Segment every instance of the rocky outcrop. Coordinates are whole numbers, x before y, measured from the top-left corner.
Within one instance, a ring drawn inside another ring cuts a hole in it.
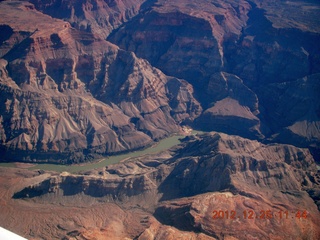
[[[213,133],[185,138],[180,146],[157,155],[144,156],[114,165],[109,166],[105,169],[94,170],[80,175],[74,175],[67,173],[56,174],[31,179],[13,195],[15,199],[33,198],[36,202],[49,200],[62,201],[65,197],[89,196],[103,200],[114,202],[125,208],[131,209],[137,207],[153,212],[158,221],[148,221],[148,225],[141,233],[141,239],[155,239],[150,236],[160,236],[164,230],[159,224],[170,226],[173,236],[179,235],[182,230],[188,235],[195,237],[193,232],[201,233],[203,237],[221,239],[225,237],[231,237],[235,239],[258,236],[262,239],[272,239],[276,237],[294,236],[301,238],[317,239],[320,233],[317,223],[320,218],[319,212],[315,203],[319,204],[316,190],[319,186],[319,173],[313,158],[308,150],[280,144],[265,145],[255,141],[213,132]],[[214,218],[214,211],[223,211],[226,215]],[[236,214],[232,218],[230,214]]]
[[[108,39],[123,48],[134,52],[140,57],[148,59],[151,63],[170,75],[184,78],[194,86],[196,95],[204,108],[204,112],[198,122],[197,128],[222,131],[228,133],[258,139],[266,138],[275,140],[274,135],[281,135],[281,142],[292,143],[305,143],[297,145],[311,147],[315,144],[305,140],[309,138],[319,139],[316,133],[317,127],[308,128],[306,124],[315,120],[309,119],[304,123],[297,122],[293,123],[299,125],[301,139],[292,141],[287,130],[284,132],[269,122],[269,114],[274,119],[278,118],[275,109],[271,109],[269,102],[265,101],[266,93],[260,90],[270,83],[284,83],[293,81],[319,73],[319,48],[316,44],[319,40],[318,21],[311,17],[318,13],[318,7],[315,3],[301,2],[297,5],[291,5],[287,2],[276,3],[272,1],[240,1],[236,3],[232,1],[215,1],[211,3],[202,0],[196,4],[186,1],[175,2],[171,1],[157,1],[150,10],[140,14],[134,19],[112,33]],[[245,87],[255,94],[254,100],[249,93],[249,99],[260,110],[261,114],[239,101],[246,101],[245,94],[237,99],[230,99],[226,86],[221,79],[221,71],[226,75],[241,79],[242,88],[237,91],[244,93]],[[284,107],[282,115],[290,115],[289,109]],[[280,95],[273,94],[273,99],[280,99]],[[301,8],[305,9],[305,15],[301,15]],[[291,122],[285,122],[286,127],[291,126]],[[309,110],[307,104],[302,112]],[[276,105],[282,104],[277,101]]]
[[[4,160],[43,161],[81,162],[102,154],[111,154],[145,147],[162,138],[180,130],[179,123],[192,120],[200,114],[202,106],[194,99],[192,86],[183,80],[167,76],[144,60],[138,58],[132,53],[121,50],[107,41],[96,38],[90,33],[83,33],[71,28],[69,24],[60,20],[52,21],[49,16],[38,13],[29,3],[15,3],[13,7],[9,2],[2,2],[4,15],[8,12],[3,21],[10,23],[14,32],[1,47],[15,41],[17,34],[21,39],[8,51],[3,51],[1,62],[1,123],[3,127],[1,134],[1,151],[4,155]],[[30,25],[20,24],[31,19],[34,24]]]
[[[43,182],[36,188],[34,184],[31,189],[38,189],[44,193],[52,192],[59,187],[65,191],[72,191],[74,195],[81,192],[94,197],[100,197],[110,194],[121,196],[125,194],[129,196],[137,195],[157,188],[163,194],[161,198],[166,200],[217,191],[230,190],[234,193],[239,193],[241,184],[253,185],[258,188],[268,188],[286,191],[301,189],[302,183],[307,187],[311,187],[314,182],[308,176],[316,173],[316,165],[309,151],[305,149],[301,149],[288,145],[264,145],[256,141],[230,136],[220,133],[211,133],[203,135],[187,137],[180,146],[173,150],[171,154],[165,153],[154,159],[154,156],[143,157],[115,165],[108,166],[105,171],[99,172],[100,176],[96,176],[97,172],[89,172],[82,176],[67,174],[63,173]],[[294,174],[289,173],[294,170]],[[72,193],[64,193],[69,195]]]
[[[319,70],[319,4],[314,1],[295,1],[251,0],[178,1],[84,0],[80,1],[30,0],[30,2],[0,1],[0,160],[69,163],[89,161],[97,156],[113,154],[145,147],[173,133],[178,132],[184,123],[201,129],[219,131],[244,136],[250,139],[214,132],[185,138],[179,146],[155,155],[146,155],[106,167],[76,174],[20,169],[0,169],[0,225],[31,239],[185,239],[320,239],[320,174],[314,156],[319,156]]]
[[[258,117],[259,111],[258,107],[259,105],[258,99],[255,93],[245,85],[241,79],[234,75],[221,72],[213,75],[210,79],[207,87],[206,92],[211,99],[211,106],[203,112],[203,113],[195,122],[196,125],[201,128],[208,131],[217,130],[231,134],[235,134],[255,139],[264,137],[260,130],[260,121]]]
[[[82,31],[90,32],[104,40],[112,31],[138,14],[142,4],[148,5],[146,0],[119,0],[113,1],[107,0],[105,1],[91,0],[74,1],[54,0],[42,1],[36,0],[29,1],[34,4],[35,8],[40,11],[55,18],[63,19],[71,23],[72,26]]]
[[[243,82],[238,76],[219,71],[224,70],[225,60],[223,44],[227,41],[233,41],[241,35],[241,29],[245,27],[251,5],[243,1],[233,5],[228,2],[222,2],[210,4],[205,1],[195,5],[187,1],[177,3],[160,1],[158,5],[153,6],[151,10],[138,16],[111,35],[108,39],[123,48],[135,52],[138,56],[148,59],[153,65],[157,66],[166,73],[186,79],[195,86],[196,94],[205,110],[196,123],[197,128],[205,130],[214,130],[221,131],[231,134],[237,134],[252,138],[263,138],[260,127],[260,120],[257,116],[259,112],[258,97]]]
[[[319,48],[315,44],[319,39],[319,33],[314,32],[313,28],[301,30],[299,27],[299,22],[296,22],[297,27],[293,28],[287,28],[276,26],[280,21],[279,16],[275,17],[279,20],[270,21],[267,17],[268,16],[265,12],[270,8],[260,8],[253,4],[251,10],[248,14],[249,19],[246,26],[243,30],[237,41],[233,43],[226,41],[224,46],[226,61],[226,69],[242,78],[249,87],[258,87],[268,83],[292,81],[305,76],[319,72],[319,68],[314,66],[318,65],[318,52]],[[285,22],[287,19],[283,18],[280,22]],[[299,12],[298,8],[294,10]],[[297,14],[294,11],[292,14]]]
[[[214,73],[221,70],[224,64],[224,54],[222,45],[226,38],[233,38],[241,33],[241,29],[245,26],[250,5],[244,1],[232,4],[228,1],[217,1],[217,3],[209,3],[206,1],[201,1],[195,5],[192,1],[182,1],[178,2],[170,1],[158,1],[152,8],[126,24],[121,28],[113,33],[108,39],[115,43],[122,48],[135,52],[138,56],[149,60],[151,64],[159,68],[167,74],[183,78],[194,84],[199,89],[204,86],[210,76]]]
[[[273,128],[274,132],[278,132],[278,134],[273,135],[274,141],[281,142],[288,142],[295,145],[305,147],[310,146],[314,148],[319,148],[320,118],[320,101],[318,92],[320,91],[319,74],[314,74],[292,82],[288,82],[280,84],[276,83],[268,85],[259,91],[261,101],[266,107],[266,118],[267,120]],[[275,114],[269,114],[271,110]]]
[[[51,105],[61,110],[67,108],[56,96],[73,96],[71,102],[99,102],[103,108],[87,112],[88,107],[78,103],[71,104],[87,110],[67,109],[68,116],[63,115],[63,121],[73,128],[66,131],[79,140],[66,147],[69,140],[51,133],[44,138],[36,136],[38,130],[26,130],[18,125],[16,130],[1,130],[2,152],[6,152],[10,149],[23,150],[16,159],[26,150],[31,151],[22,158],[37,159],[35,151],[60,151],[64,158],[78,158],[82,155],[90,159],[96,154],[121,152],[142,147],[179,130],[179,124],[187,124],[203,130],[214,130],[260,140],[293,144],[302,147],[309,147],[316,158],[319,151],[318,100],[315,96],[312,106],[298,103],[309,98],[307,91],[300,91],[299,102],[292,99],[289,92],[299,88],[303,88],[303,84],[294,84],[302,79],[315,79],[311,84],[317,90],[319,74],[319,30],[317,26],[317,18],[311,19],[318,12],[313,3],[300,2],[295,5],[270,1],[238,1],[216,1],[212,2],[201,1],[196,4],[188,0],[176,2],[170,1],[82,1],[76,4],[68,1],[30,1],[34,4],[3,1],[0,26],[2,34],[0,51],[1,59],[0,81],[4,88],[8,87],[41,95],[40,100],[54,95],[54,103],[46,103],[45,109],[49,109]],[[13,113],[9,111],[5,117],[2,113],[1,124],[6,129],[10,124]],[[42,123],[35,111],[31,110],[38,123],[33,119],[28,119],[37,129]],[[17,111],[16,115],[28,114],[22,109]],[[110,112],[114,114],[111,121],[106,119]],[[281,11],[286,6],[291,14]],[[106,38],[121,48],[104,40]],[[307,14],[301,15],[301,7]],[[49,158],[46,152],[42,159]],[[118,124],[113,119],[121,119]],[[59,6],[60,11],[54,11]]]

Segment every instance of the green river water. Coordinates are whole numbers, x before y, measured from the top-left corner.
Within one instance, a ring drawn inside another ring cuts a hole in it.
[[[74,173],[93,169],[97,168],[101,168],[107,166],[111,164],[117,163],[127,158],[134,157],[143,156],[141,155],[156,153],[161,151],[166,150],[180,143],[179,139],[185,137],[181,135],[175,135],[164,139],[160,141],[154,146],[145,149],[124,154],[106,157],[96,161],[97,162],[83,164],[79,165],[69,165],[47,164],[37,164],[27,169],[33,170],[37,169],[42,170],[47,170],[51,171],[64,172],[64,171]],[[0,167],[16,167],[15,163],[0,163]],[[194,130],[193,134],[197,133]]]
[[[61,172],[67,171],[66,172],[76,173],[81,171],[85,171],[97,168],[101,168],[113,164],[118,163],[126,158],[144,156],[142,155],[148,154],[157,153],[170,148],[180,143],[180,138],[186,137],[182,135],[175,135],[164,139],[160,141],[154,146],[145,149],[124,154],[107,157],[96,161],[92,163],[87,163],[79,165],[69,165],[47,164],[32,164],[35,165],[27,169],[34,170],[45,170]],[[16,168],[15,163],[0,163],[0,167],[11,167]],[[197,131],[192,131],[192,134],[200,134],[205,132]],[[320,170],[320,165],[317,165],[318,170]]]

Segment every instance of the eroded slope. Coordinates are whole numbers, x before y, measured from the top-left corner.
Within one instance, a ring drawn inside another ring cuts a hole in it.
[[[307,114],[304,118],[305,123],[300,125],[301,119],[297,116],[287,121],[277,114],[277,106],[290,101],[290,97],[278,91],[268,95],[264,90],[275,85],[287,92],[291,90],[289,82],[298,81],[303,78],[310,79],[318,79],[312,83],[308,81],[303,81],[307,88],[319,87],[319,30],[318,18],[314,16],[320,12],[320,4],[315,1],[199,1],[195,4],[190,1],[163,1],[159,0],[149,10],[142,13],[112,33],[108,39],[124,49],[135,52],[138,56],[149,60],[152,64],[168,74],[186,79],[195,87],[195,94],[201,103],[204,111],[196,126],[200,128],[221,131],[231,134],[237,134],[255,139],[267,138],[278,142],[274,135],[282,135],[295,124],[295,132],[299,132],[300,136],[294,140],[288,136],[281,138],[282,142],[291,143],[302,147],[307,146],[312,147],[315,143],[319,152],[319,117],[317,113],[320,104],[317,98],[312,106],[305,103],[303,107],[281,108],[282,115],[291,115],[291,111],[312,112],[314,118]],[[301,99],[308,99],[311,93],[303,90],[299,92]],[[239,79],[237,84],[230,84],[230,79]]]
[[[199,115],[201,108],[198,102],[194,99],[192,86],[185,81],[164,75],[161,71],[153,67],[145,60],[137,58],[134,53],[127,52],[104,40],[95,37],[90,33],[83,33],[71,27],[69,23],[51,18],[36,11],[30,3],[1,1],[1,24],[7,31],[6,40],[1,43],[2,54],[0,75],[1,91],[0,121],[1,131],[1,150],[4,155],[3,160],[51,161],[64,160],[71,162],[80,162],[93,157],[97,154],[111,154],[146,147],[154,141],[179,131],[179,124],[185,120],[189,121]]]
[[[39,176],[29,176],[27,181],[10,191],[15,200],[8,200],[9,194],[6,201],[11,204],[35,206],[49,202],[55,202],[63,207],[53,204],[54,209],[64,208],[69,211],[79,199],[91,199],[93,206],[109,207],[113,209],[112,203],[117,203],[127,214],[141,218],[134,209],[144,212],[150,218],[140,221],[140,233],[135,236],[139,239],[170,239],[174,236],[180,236],[181,232],[192,239],[223,239],[227,237],[234,239],[241,239],[259,237],[260,239],[297,238],[318,239],[320,232],[318,224],[320,218],[319,209],[319,172],[309,151],[288,145],[264,145],[255,141],[213,132],[205,135],[187,137],[180,146],[157,155],[145,156],[107,167],[77,175],[65,173],[59,174],[34,174]],[[93,220],[81,222],[80,226],[66,227],[56,217],[50,225],[58,234],[65,234],[72,230],[82,232],[89,231]],[[235,212],[237,217],[231,218],[213,218],[213,210]],[[107,230],[115,220],[96,224]],[[103,215],[107,220],[112,213],[104,212]],[[254,218],[244,214],[244,210],[248,215],[251,210]],[[266,217],[266,212],[270,210],[272,216]],[[74,222],[74,216],[69,216],[69,221]],[[24,215],[25,209],[20,213],[13,216]],[[301,217],[297,217],[296,212],[301,212]],[[8,221],[6,227],[13,228]],[[15,210],[7,208],[6,213]],[[106,234],[102,229],[98,234]],[[39,231],[39,236],[47,233]],[[308,217],[302,217],[303,211]],[[40,218],[38,224],[44,224]],[[59,221],[60,230],[56,228]],[[127,232],[126,236],[134,237]],[[89,214],[85,219],[91,219]],[[83,206],[84,211],[88,207]]]

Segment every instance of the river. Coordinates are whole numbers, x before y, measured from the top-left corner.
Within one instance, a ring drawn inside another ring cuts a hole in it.
[[[59,172],[63,172],[78,173],[76,172],[91,170],[97,168],[102,168],[109,165],[117,163],[127,158],[134,157],[138,157],[147,154],[157,153],[170,148],[174,146],[179,144],[181,138],[185,137],[185,135],[173,135],[173,136],[163,139],[154,146],[145,149],[124,154],[116,155],[96,160],[95,162],[89,163],[70,165],[48,164],[30,164],[30,167],[26,164],[24,168],[32,170],[46,170]],[[7,167],[18,168],[16,163],[0,163],[0,167]],[[205,132],[192,130],[192,134],[200,134]],[[320,165],[317,165],[318,170],[320,170]]]
[[[86,163],[79,165],[80,164],[70,165],[48,164],[33,164],[29,167],[24,167],[31,170],[45,170],[61,172],[67,172],[76,173],[81,171],[85,171],[97,168],[101,168],[109,165],[117,163],[127,158],[134,157],[143,156],[141,155],[156,153],[161,151],[166,150],[180,143],[180,138],[186,137],[182,135],[174,135],[164,139],[160,141],[154,146],[145,149],[124,154],[111,156],[98,160],[92,163]],[[16,163],[0,163],[0,167],[17,167]],[[193,131],[193,135],[199,132]]]

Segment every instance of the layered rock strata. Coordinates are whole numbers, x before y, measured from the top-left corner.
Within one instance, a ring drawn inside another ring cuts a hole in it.
[[[200,114],[202,106],[194,99],[192,86],[185,81],[164,75],[161,71],[153,67],[145,60],[137,58],[134,53],[127,52],[108,42],[95,37],[90,33],[85,34],[71,27],[69,23],[53,19],[36,11],[31,4],[20,2],[2,2],[2,22],[9,23],[7,40],[0,45],[2,50],[0,84],[1,91],[0,122],[2,131],[0,136],[1,148],[5,160],[42,161],[57,161],[80,162],[91,158],[98,154],[112,154],[145,147],[166,136],[180,131],[179,124],[186,120],[190,121]],[[22,24],[31,20],[32,25]]]
[[[33,199],[37,204],[52,201],[62,202],[81,197],[100,199],[101,203],[105,201],[117,204],[131,213],[132,209],[140,209],[154,214],[144,223],[148,223],[140,233],[138,239],[169,239],[174,236],[179,236],[180,230],[193,239],[219,239],[228,238],[235,239],[254,238],[267,239],[288,238],[292,237],[297,238],[318,239],[320,232],[318,222],[320,218],[319,209],[319,172],[312,156],[308,150],[294,147],[290,145],[264,145],[255,141],[213,132],[205,135],[187,137],[180,146],[157,155],[145,156],[131,160],[99,170],[90,171],[80,175],[74,175],[66,173],[58,174],[44,174],[31,178],[13,194],[18,204],[23,204],[28,199]],[[214,217],[214,211],[223,211],[226,215],[218,217]],[[103,228],[110,226],[106,222]],[[230,214],[236,214],[232,218]],[[61,225],[62,230],[66,228]]]
[[[57,90],[69,96],[71,92],[92,97],[112,108],[124,113],[119,126],[105,128],[105,120],[92,122],[94,130],[89,130],[84,126],[80,117],[72,117],[77,127],[71,131],[80,136],[77,152],[93,153],[118,152],[140,147],[176,131],[181,123],[188,124],[200,129],[221,131],[267,142],[281,142],[311,149],[315,157],[319,157],[319,100],[311,89],[319,89],[319,20],[319,4],[313,1],[288,2],[260,1],[198,1],[196,5],[191,1],[81,1],[76,3],[52,0],[48,1],[15,2],[1,1],[1,83],[6,87],[20,88],[32,92]],[[32,136],[20,135],[20,129],[13,133],[3,130],[10,125],[10,116],[0,118],[2,142],[14,141],[11,145],[19,145],[18,149],[25,153],[26,149],[36,150],[34,144],[41,146],[42,140]],[[68,151],[61,147],[61,153],[71,155]],[[28,138],[35,139],[25,147]],[[105,139],[107,131],[109,140],[102,140],[101,133]],[[28,153],[33,160],[39,158]],[[119,46],[108,43],[105,38]],[[88,113],[96,116],[100,113]],[[54,11],[58,6],[61,11]],[[5,143],[3,151],[8,147]],[[194,121],[201,114],[200,119]]]
[[[317,126],[319,119],[316,113],[320,103],[317,98],[312,109],[312,118],[309,113],[302,119],[296,118],[293,122],[279,116],[276,108],[286,102],[290,102],[290,98],[285,98],[280,91],[274,92],[270,96],[265,90],[275,84],[281,85],[282,91],[290,92],[289,82],[299,81],[304,78],[309,79],[315,78],[319,80],[319,27],[318,21],[314,16],[319,13],[319,4],[307,1],[298,3],[266,1],[218,1],[201,1],[195,4],[190,1],[158,1],[147,11],[142,13],[112,33],[108,39],[123,48],[135,52],[138,56],[149,60],[152,64],[168,74],[186,79],[194,86],[196,95],[205,110],[196,125],[200,129],[216,130],[257,139],[272,139],[277,142],[279,138],[273,136],[280,135],[281,141],[302,147],[306,146],[313,148],[316,144],[319,152],[319,130]],[[290,115],[292,110],[298,112],[308,112],[311,107],[305,103],[302,108],[293,106],[294,110],[290,108],[281,108],[281,115]],[[234,76],[243,87],[230,86],[218,75]],[[242,91],[241,101],[230,96],[230,91]],[[314,81],[309,87],[318,89],[320,81]],[[309,98],[309,94],[302,90],[300,98]],[[293,139],[290,129],[293,124],[295,129]],[[249,91],[255,94],[254,99]],[[256,105],[254,110],[251,105]],[[310,81],[303,83],[308,85]]]

